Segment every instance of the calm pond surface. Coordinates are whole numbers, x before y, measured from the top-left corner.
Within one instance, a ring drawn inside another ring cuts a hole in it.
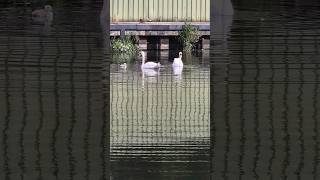
[[[137,58],[134,63],[129,63],[127,69],[123,69],[117,64],[111,64],[110,94],[111,114],[110,134],[111,150],[112,172],[114,179],[166,179],[174,177],[180,179],[210,179],[210,123],[209,119],[210,79],[209,52],[207,51],[197,55],[184,55],[184,68],[172,68],[172,64],[173,58],[178,56],[179,51],[166,51],[156,52],[148,51],[146,60],[156,60],[164,66],[157,70],[147,69],[141,70],[141,58]]]
[[[163,66],[158,72],[142,72],[140,68],[141,59],[137,58],[135,62],[129,63],[126,70],[120,68],[117,63],[109,63],[103,53],[104,49],[99,22],[99,9],[102,1],[79,1],[53,4],[54,18],[52,27],[35,24],[30,19],[31,7],[15,6],[0,3],[0,179],[108,179],[175,179],[319,179],[320,169],[319,161],[320,155],[319,111],[320,107],[320,71],[319,67],[320,37],[320,2],[313,0],[300,0],[292,1],[278,0],[260,1],[241,0],[234,2],[235,12],[233,17],[213,17],[210,53],[205,51],[191,55],[184,54],[185,65],[180,76],[171,68],[172,59],[178,55],[177,50],[158,52],[148,51],[147,59],[160,61]]]

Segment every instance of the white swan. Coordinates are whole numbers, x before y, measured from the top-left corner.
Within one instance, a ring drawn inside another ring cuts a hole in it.
[[[183,66],[182,57],[182,52],[179,52],[179,58],[174,58],[174,60],[172,66],[177,67],[182,67]]]
[[[146,69],[150,69],[159,68],[161,66],[160,63],[150,62],[145,62],[145,53],[142,51],[141,50],[142,60],[141,68]]]

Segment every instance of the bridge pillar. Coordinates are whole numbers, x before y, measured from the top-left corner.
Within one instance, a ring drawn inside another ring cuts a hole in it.
[[[138,47],[139,45],[139,49],[143,50],[147,50],[147,38],[142,36],[140,37],[139,38],[138,43],[139,43]]]
[[[201,40],[201,49],[210,49],[210,39],[206,38],[207,37],[202,37]]]
[[[160,40],[160,49],[163,50],[168,50],[169,48],[169,38],[167,37],[161,37]]]

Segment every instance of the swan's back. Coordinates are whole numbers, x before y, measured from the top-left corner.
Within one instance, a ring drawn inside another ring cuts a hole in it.
[[[150,62],[146,62],[148,63],[142,64],[143,69],[144,68],[159,68],[160,67],[160,63]]]

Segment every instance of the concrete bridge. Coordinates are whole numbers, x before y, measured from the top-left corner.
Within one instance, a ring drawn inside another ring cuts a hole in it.
[[[110,36],[114,37],[119,36],[130,35],[135,36],[139,43],[139,49],[159,49],[164,50],[168,49],[172,41],[179,35],[179,31],[181,31],[184,24],[183,22],[149,22],[145,23],[129,22],[124,22],[120,23],[112,23],[110,29]],[[197,27],[199,31],[200,39],[197,47],[204,49],[209,49],[210,26],[209,22],[201,22],[199,23],[192,23],[193,26]],[[154,46],[148,46],[148,43],[152,38],[154,43],[159,44]]]

